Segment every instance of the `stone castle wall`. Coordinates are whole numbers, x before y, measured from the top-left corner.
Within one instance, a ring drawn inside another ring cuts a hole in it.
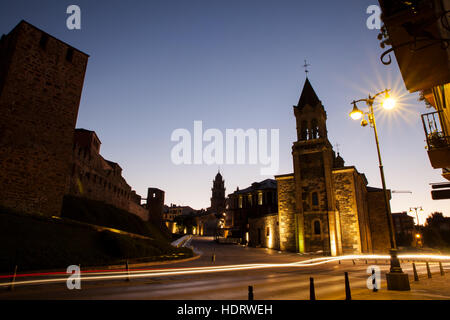
[[[0,205],[30,213],[40,213],[50,216],[60,216],[63,197],[67,191],[73,143],[73,137],[88,59],[87,55],[50,36],[27,23],[22,21],[12,32],[0,40],[0,178],[2,184],[0,190]]]
[[[140,205],[141,199],[131,188],[123,177],[121,167],[116,163],[104,159],[100,154],[100,142],[96,136],[95,132],[81,129],[76,129],[72,157],[72,171],[70,176],[69,189],[69,194],[103,202],[113,205],[121,209],[128,211],[137,215],[144,220],[148,220],[149,214],[147,209]]]

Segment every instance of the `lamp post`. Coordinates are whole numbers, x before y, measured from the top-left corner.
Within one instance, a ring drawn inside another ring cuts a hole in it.
[[[392,218],[386,186],[383,166],[382,162],[377,129],[376,124],[373,106],[375,99],[381,95],[386,95],[383,103],[383,107],[388,110],[392,109],[395,105],[395,100],[389,96],[389,89],[387,89],[378,93],[373,96],[369,95],[367,99],[362,99],[352,102],[353,106],[353,109],[349,116],[356,121],[362,118],[361,126],[365,127],[369,124],[374,129],[374,133],[377,150],[381,179],[384,197],[386,216],[388,225],[390,244],[391,249],[390,250],[390,272],[386,274],[388,286],[388,290],[399,290],[403,291],[410,290],[409,280],[408,275],[403,272],[400,265],[400,262],[397,256],[397,249],[396,245]],[[369,112],[364,112],[358,109],[357,104],[359,102],[366,102],[369,109]],[[364,115],[368,115],[368,121],[365,120]]]
[[[413,210],[415,211],[417,222],[417,226],[421,225],[420,224],[419,222],[418,211],[421,213],[425,212],[424,211],[422,207],[410,207],[409,209],[409,213],[412,214],[413,214]]]
[[[413,214],[415,210],[417,225],[415,228],[416,229],[416,233],[415,235],[417,247],[421,246],[422,244],[420,231],[419,224],[419,219],[418,212],[423,213],[424,211],[422,207],[410,207],[409,209],[409,213],[412,214]]]

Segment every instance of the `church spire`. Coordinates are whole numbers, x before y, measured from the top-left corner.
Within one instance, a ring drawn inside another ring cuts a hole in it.
[[[308,78],[307,77],[300,97],[297,107],[302,108],[307,104],[308,104],[313,107],[321,103],[310,82]]]

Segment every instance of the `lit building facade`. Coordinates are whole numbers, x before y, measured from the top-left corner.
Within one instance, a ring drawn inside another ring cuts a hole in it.
[[[297,128],[297,141],[293,143],[292,152],[294,173],[276,176],[272,189],[277,191],[271,200],[277,202],[277,209],[273,208],[259,217],[250,218],[248,213],[244,219],[235,216],[234,224],[242,226],[244,231],[245,222],[248,221],[249,245],[258,245],[279,250],[304,253],[309,252],[316,252],[330,255],[353,254],[375,252],[387,252],[390,246],[386,208],[382,189],[369,187],[365,175],[358,172],[354,166],[345,166],[343,158],[334,152],[331,144],[328,139],[326,124],[327,114],[307,78],[298,104],[294,106]],[[249,203],[253,205],[254,195],[249,198],[245,192],[241,198],[237,191],[234,197],[239,209]]]

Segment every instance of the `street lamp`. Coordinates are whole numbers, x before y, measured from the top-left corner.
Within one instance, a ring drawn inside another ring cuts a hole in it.
[[[403,291],[410,290],[409,280],[408,275],[403,272],[400,265],[400,262],[397,256],[397,251],[394,234],[392,217],[389,202],[386,186],[383,166],[381,156],[378,135],[374,113],[373,105],[376,98],[382,95],[385,95],[383,102],[383,108],[390,111],[395,105],[395,100],[389,94],[390,89],[387,89],[365,99],[361,99],[353,102],[353,109],[349,116],[354,120],[358,120],[362,119],[361,126],[365,127],[369,124],[374,130],[375,139],[377,150],[381,178],[384,196],[385,207],[387,218],[389,232],[390,244],[391,247],[390,252],[391,259],[390,260],[390,272],[386,275],[388,286],[388,290],[401,290]],[[369,112],[364,112],[357,108],[357,102],[365,102],[369,108]],[[364,115],[367,115],[369,121],[365,120]]]
[[[410,207],[409,209],[409,213],[411,214],[415,213],[413,212],[415,211],[417,222],[417,226],[421,225],[419,223],[419,221],[418,212],[423,213],[424,211],[422,207]]]

